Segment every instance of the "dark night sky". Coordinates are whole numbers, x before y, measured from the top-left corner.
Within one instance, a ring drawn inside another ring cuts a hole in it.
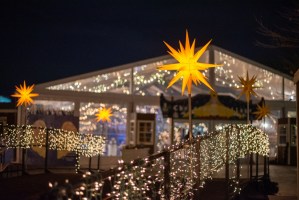
[[[186,28],[191,38],[197,38],[197,47],[205,44],[209,39],[213,39],[213,44],[254,60],[266,64],[273,63],[273,58],[277,58],[275,51],[255,46],[255,42],[258,38],[256,19],[262,19],[265,23],[274,24],[278,18],[278,12],[284,7],[289,5],[289,0],[210,0],[175,0],[169,1],[117,0],[71,0],[67,1],[63,0],[51,1],[40,0],[12,1],[0,2],[0,24],[1,28],[0,37],[0,95],[8,96],[14,92],[14,86],[22,83],[24,79],[30,84],[36,84],[63,78],[158,56],[165,55],[167,50],[163,43],[163,39],[173,46],[178,47],[178,40],[184,40]]]

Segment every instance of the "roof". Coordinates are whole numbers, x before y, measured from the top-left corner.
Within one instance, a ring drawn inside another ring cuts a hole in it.
[[[137,62],[122,65],[106,69],[70,77],[41,84],[36,85],[36,90],[44,91],[45,90],[61,90],[98,93],[116,93],[140,95],[144,96],[146,95],[157,96],[162,93],[166,96],[181,96],[181,83],[173,84],[175,85],[167,90],[167,86],[174,74],[168,71],[159,71],[155,69],[162,65],[176,62],[172,57],[168,55],[158,57]],[[258,95],[270,100],[283,99],[282,94],[283,90],[291,97],[294,93],[295,89],[292,81],[293,77],[282,73],[272,68],[256,62],[216,46],[211,45],[200,59],[200,62],[209,63],[213,62],[219,64],[223,64],[223,67],[215,68],[214,75],[207,70],[202,72],[210,81],[210,76],[215,76],[214,89],[219,93],[227,93],[233,96],[238,96],[239,92],[236,88],[238,88],[238,76],[244,76],[248,70],[250,76],[257,75],[258,84],[261,88],[256,91]],[[201,85],[193,89],[194,95],[200,93],[209,94],[209,90]],[[282,87],[284,81],[285,88]]]

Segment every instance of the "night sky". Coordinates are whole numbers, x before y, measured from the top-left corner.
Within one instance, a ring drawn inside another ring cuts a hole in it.
[[[28,84],[36,84],[111,67],[167,54],[167,49],[163,43],[164,40],[173,46],[178,47],[178,40],[184,40],[187,28],[191,39],[196,38],[198,47],[213,39],[212,44],[267,65],[274,63],[279,58],[277,50],[265,49],[255,45],[260,36],[257,32],[258,25],[256,19],[261,20],[268,24],[274,24],[279,21],[278,14],[283,8],[290,5],[290,0],[241,0],[237,1],[223,0],[212,0],[152,1],[134,0],[130,1],[122,0],[85,0],[80,1],[72,0],[66,1],[62,0],[54,1],[36,0],[38,1],[8,1],[0,2],[0,23],[1,27],[0,38],[0,95],[9,96],[14,92],[16,86],[26,80]]]

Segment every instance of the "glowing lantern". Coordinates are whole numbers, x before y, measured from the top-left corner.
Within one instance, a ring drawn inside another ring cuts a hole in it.
[[[178,72],[173,79],[169,82],[168,88],[180,79],[183,78],[182,89],[182,96],[184,92],[187,85],[188,91],[188,99],[189,121],[189,139],[192,140],[192,119],[191,110],[192,108],[191,103],[192,81],[196,85],[202,83],[214,92],[214,90],[208,82],[207,82],[206,78],[200,71],[208,69],[208,68],[220,66],[216,64],[200,63],[198,61],[203,54],[206,50],[211,41],[211,40],[203,47],[195,53],[195,39],[190,47],[188,32],[187,30],[186,33],[185,48],[179,40],[180,49],[177,51],[168,44],[164,42],[170,51],[168,53],[178,61],[178,63],[164,65],[157,68],[159,70],[174,70]]]
[[[251,95],[253,95],[257,96],[257,95],[254,91],[254,89],[259,88],[259,87],[253,85],[258,81],[256,80],[257,76],[256,75],[252,77],[249,80],[248,70],[246,74],[246,79],[243,78],[238,76],[240,84],[242,85],[241,90],[242,90],[240,95],[238,96],[240,97],[244,94],[245,94],[247,105],[247,121],[248,125],[250,123],[249,116],[249,103]]]
[[[111,112],[111,108],[105,109],[107,108],[100,108],[102,109],[98,109],[98,113],[96,114],[97,120],[97,122],[101,121],[106,122],[106,121],[108,122],[112,121],[110,119],[111,116],[113,116]]]
[[[177,51],[168,44],[164,42],[170,51],[171,52],[167,52],[176,59],[179,63],[164,65],[156,69],[163,70],[175,70],[178,72],[174,78],[169,82],[168,88],[181,78],[183,78],[182,91],[182,95],[184,92],[187,85],[189,95],[192,91],[191,87],[193,82],[196,86],[197,84],[202,83],[206,85],[209,89],[214,90],[211,86],[207,81],[206,78],[200,71],[213,67],[222,66],[215,64],[199,63],[198,60],[203,54],[206,50],[211,41],[211,40],[203,47],[198,51],[194,55],[195,45],[195,38],[191,46],[189,40],[188,32],[186,30],[186,35],[185,48],[179,40],[180,50]]]
[[[254,112],[252,113],[256,115],[258,120],[259,120],[267,116],[269,116],[270,112],[270,109],[266,106],[264,102],[263,102],[262,106],[258,105],[256,106],[258,107],[256,112]]]
[[[34,93],[32,93],[34,86],[35,85],[28,86],[27,88],[26,83],[25,80],[23,86],[21,84],[20,87],[16,86],[15,85],[16,89],[16,93],[10,96],[19,98],[17,104],[17,106],[23,105],[24,104],[25,106],[29,105],[33,103],[33,101],[32,97],[35,97],[39,95],[40,94]]]
[[[257,95],[254,91],[254,89],[259,88],[259,87],[253,85],[258,81],[256,80],[257,76],[253,76],[253,77],[249,79],[248,71],[247,70],[246,79],[242,78],[244,77],[238,77],[241,85],[242,85],[241,89],[242,89],[240,96],[242,96],[244,93],[246,97],[246,101],[249,102],[250,100],[250,96],[253,95],[257,96]]]

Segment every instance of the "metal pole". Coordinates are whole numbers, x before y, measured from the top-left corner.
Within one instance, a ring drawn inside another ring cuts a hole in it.
[[[192,102],[191,93],[189,93],[188,96],[188,102],[189,118],[189,141],[190,147],[189,145],[190,151],[190,180],[193,187],[194,182],[193,181],[193,142],[192,125]]]
[[[258,170],[259,172],[258,166],[259,168],[259,159],[258,161],[259,157],[258,153],[256,153],[256,182],[258,179],[258,172],[259,174]]]
[[[45,157],[44,168],[44,172],[47,173],[49,172],[48,167],[48,157],[49,143],[49,130],[47,127],[46,131],[46,135],[45,148]]]
[[[296,105],[296,109],[297,117],[296,121],[297,129],[297,134],[296,132],[297,136],[296,144],[297,150],[297,199],[299,199],[299,172],[298,174],[299,170],[299,141],[298,137],[299,133],[299,70],[297,70],[296,74],[295,72],[295,76],[294,78],[296,82],[295,81],[296,85],[296,100],[297,98],[296,103],[297,101]],[[268,171],[270,175],[269,168],[269,164],[268,166]]]
[[[225,169],[225,178],[227,186],[226,196],[226,200],[229,200],[229,130],[227,130],[226,133],[226,154]]]
[[[91,171],[91,165],[92,157],[89,157],[89,171]]]
[[[201,176],[200,178],[201,174],[201,140],[199,140],[198,143],[198,149],[199,147],[198,152],[198,164],[199,168],[198,179],[199,187],[200,185]]]
[[[100,170],[100,153],[98,156],[97,169]]]
[[[240,181],[240,151],[239,153],[240,149],[240,145],[241,147],[240,142],[240,129],[238,129],[237,135],[238,147],[238,151],[237,162],[236,177],[239,184]]]
[[[171,145],[175,144],[174,143],[174,123],[173,110],[173,106],[174,98],[175,97],[171,96]]]
[[[170,199],[170,192],[171,194],[170,187],[170,152],[168,151],[166,151],[164,155],[164,187],[165,199]]]
[[[267,158],[268,157],[264,156],[264,177],[268,176],[267,175]]]
[[[26,153],[27,153],[25,148],[23,148],[22,151],[22,175],[26,175],[27,174],[26,171]]]
[[[189,118],[189,140],[190,144],[191,144],[193,136],[192,133],[192,101],[191,94],[188,94],[188,102]]]
[[[253,171],[252,167],[253,163],[253,153],[250,153],[249,160],[249,170],[250,182],[252,179],[252,175]]]
[[[26,175],[27,174],[26,171],[26,152],[27,154],[26,149],[26,148],[24,145],[23,149],[21,146],[22,150],[22,175]],[[23,132],[22,130],[23,137],[23,139],[26,132],[26,124],[24,129],[24,127],[22,127],[22,128]]]

